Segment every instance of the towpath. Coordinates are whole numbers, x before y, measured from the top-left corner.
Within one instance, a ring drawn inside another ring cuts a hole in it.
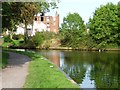
[[[2,80],[2,82],[1,81],[0,83],[2,83],[2,86],[0,86],[0,88],[22,88],[25,82],[26,77],[28,73],[28,67],[30,59],[28,56],[23,55],[11,52],[9,52],[9,56],[8,65],[6,68],[1,71],[0,72],[0,77]]]

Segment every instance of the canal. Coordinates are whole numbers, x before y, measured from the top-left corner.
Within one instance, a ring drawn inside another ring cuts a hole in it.
[[[116,51],[115,52],[113,51],[98,52],[96,51],[77,51],[59,50],[39,50],[41,51],[36,51],[41,54],[59,67],[68,75],[82,88],[118,88],[118,83],[119,73],[118,71],[119,67],[118,62],[120,58],[120,52]]]

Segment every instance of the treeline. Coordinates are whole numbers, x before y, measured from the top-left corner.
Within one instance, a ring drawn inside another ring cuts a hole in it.
[[[116,5],[112,4],[114,3],[109,3],[105,5],[103,5],[96,9],[92,17],[90,18],[88,23],[84,24],[84,21],[83,21],[81,16],[77,13],[72,13],[74,14],[69,13],[65,18],[64,16],[63,22],[61,25],[59,34],[57,34],[50,32],[37,32],[35,36],[32,37],[28,36],[26,28],[25,31],[25,35],[16,35],[12,33],[16,30],[15,24],[23,23],[27,25],[30,24],[34,23],[31,21],[34,15],[39,12],[47,12],[48,9],[49,11],[49,7],[51,7],[55,8],[56,7],[56,3],[50,5],[53,5],[51,6],[47,3],[44,2],[43,4],[39,3],[15,3],[16,2],[12,3],[5,2],[7,3],[3,3],[2,12],[3,12],[2,17],[3,15],[2,26],[3,26],[2,29],[3,31],[8,29],[8,30],[12,32],[7,36],[4,36],[5,43],[2,45],[6,47],[7,46],[29,48],[41,48],[60,47],[69,47],[83,49],[90,49],[95,48],[99,49],[112,48],[119,48],[120,46],[120,27],[119,29],[120,23],[120,2]],[[30,10],[32,12],[27,12],[28,9],[28,11]],[[16,10],[18,10],[19,8],[19,11]],[[30,15],[27,14],[29,13]],[[35,13],[34,11],[35,9]],[[32,13],[33,11],[33,15]],[[29,24],[28,22],[29,20]],[[12,35],[12,39],[11,37]]]
[[[109,3],[105,5],[102,5],[98,8],[95,10],[94,15],[90,18],[88,23],[85,25],[81,17],[78,13],[72,13],[74,14],[69,13],[65,18],[64,16],[63,22],[61,26],[60,32],[61,38],[61,42],[62,46],[66,46],[76,48],[118,48],[120,45],[120,27],[119,29],[120,23],[120,3],[116,4],[118,5],[111,4],[113,3]]]

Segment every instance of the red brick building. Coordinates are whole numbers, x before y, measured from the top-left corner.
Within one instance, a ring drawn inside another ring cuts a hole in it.
[[[37,16],[36,15],[35,20],[38,24],[42,22],[46,25],[47,29],[47,31],[58,33],[59,31],[59,14],[54,15],[56,16]]]

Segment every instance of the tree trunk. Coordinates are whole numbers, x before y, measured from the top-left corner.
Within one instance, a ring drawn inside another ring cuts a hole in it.
[[[10,38],[12,41],[13,37],[13,28],[10,33]]]
[[[34,20],[34,15],[32,18],[32,30],[33,32],[33,28]]]
[[[13,34],[11,32],[10,37],[11,41],[13,38]]]
[[[24,34],[24,38],[25,44],[28,40],[28,34],[27,27],[27,23],[25,21],[25,29]]]

